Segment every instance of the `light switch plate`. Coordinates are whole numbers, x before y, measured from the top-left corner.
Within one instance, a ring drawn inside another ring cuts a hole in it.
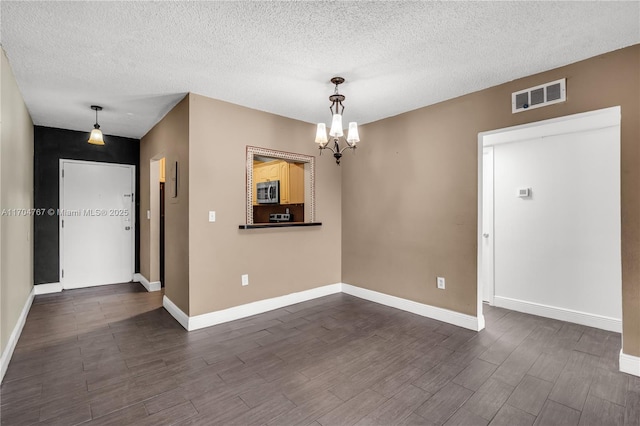
[[[437,277],[437,288],[440,289],[445,289],[445,278],[443,277]]]
[[[243,274],[241,277],[242,286],[246,286],[250,283],[249,282],[248,274]]]
[[[215,222],[216,220],[216,212],[214,211],[209,211],[209,222]]]
[[[151,214],[150,210],[147,210],[147,219],[150,219],[151,218]]]

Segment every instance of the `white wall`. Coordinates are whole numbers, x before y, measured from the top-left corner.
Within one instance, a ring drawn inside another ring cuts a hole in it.
[[[494,147],[495,259],[495,296],[621,320],[621,271],[619,126],[600,129],[501,144]],[[532,197],[523,199],[517,197],[517,188],[531,188]]]

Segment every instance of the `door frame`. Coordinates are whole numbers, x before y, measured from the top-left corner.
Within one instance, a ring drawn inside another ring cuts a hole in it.
[[[479,224],[479,232],[482,236],[479,243],[483,246],[478,246],[478,250],[483,254],[478,258],[481,262],[485,254],[484,243],[484,238],[489,238],[491,241],[491,261],[488,265],[490,269],[489,271],[484,271],[485,262],[479,267],[482,275],[478,277],[478,281],[483,283],[481,301],[488,301],[489,305],[493,306],[495,293],[494,282],[495,261],[494,257],[495,253],[494,242],[495,225],[494,220],[494,210],[493,187],[494,182],[493,169],[494,154],[493,145],[488,146],[483,146],[482,153],[482,192],[478,195],[483,197],[482,203],[484,203],[484,195],[490,190],[491,214],[491,227],[488,237],[483,236],[487,230],[484,229],[484,214],[486,211],[484,204],[482,206],[482,220]],[[485,165],[484,161],[485,155],[485,151],[491,158],[491,166],[492,170],[491,181],[492,188],[484,188],[485,178]],[[490,290],[488,300],[485,300],[485,290]],[[482,281],[485,274],[489,277],[489,282]]]
[[[74,164],[95,165],[115,167],[124,167],[129,169],[131,174],[132,191],[131,208],[131,245],[132,249],[131,264],[131,282],[134,278],[135,272],[135,257],[136,253],[135,244],[136,226],[135,201],[137,194],[135,193],[136,183],[136,166],[128,164],[99,162],[95,161],[64,159],[59,159],[59,212],[64,210],[64,189],[63,166],[65,163]],[[62,215],[58,214],[59,244],[59,280],[62,290],[66,289],[64,282],[63,272],[64,258],[64,235],[62,225]],[[104,284],[87,285],[86,287],[98,286]]]
[[[478,133],[478,212],[477,235],[477,301],[478,317],[482,317],[483,299],[483,266],[482,262],[483,250],[482,238],[483,214],[483,152],[485,147],[541,137],[579,132],[609,127],[613,125],[619,126],[621,121],[621,106],[616,106],[607,108],[550,119],[499,129]],[[494,289],[493,293],[495,294],[495,274],[492,274],[493,283],[490,284]],[[494,238],[493,251],[493,262],[495,266],[495,240]]]

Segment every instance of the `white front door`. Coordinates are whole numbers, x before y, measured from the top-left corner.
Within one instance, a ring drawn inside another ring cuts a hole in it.
[[[494,206],[494,176],[493,153],[493,147],[485,147],[483,150],[483,179],[482,186],[483,190],[482,197],[483,204],[482,219],[482,272],[483,294],[483,300],[493,305],[494,299]]]
[[[134,269],[135,220],[134,211],[135,166],[67,160],[60,160],[60,208],[59,215],[60,237],[60,281],[64,289],[128,282],[133,279]]]

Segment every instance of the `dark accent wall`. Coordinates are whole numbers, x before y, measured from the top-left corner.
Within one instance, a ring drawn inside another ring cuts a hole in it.
[[[67,159],[136,165],[135,208],[136,225],[135,234],[135,271],[139,271],[140,223],[139,183],[140,140],[136,139],[105,135],[105,146],[91,145],[87,143],[89,132],[83,132],[39,126],[34,126],[34,208],[59,209],[59,159]],[[46,214],[34,217],[34,284],[38,284],[59,282],[59,231],[57,215],[50,216]]]

